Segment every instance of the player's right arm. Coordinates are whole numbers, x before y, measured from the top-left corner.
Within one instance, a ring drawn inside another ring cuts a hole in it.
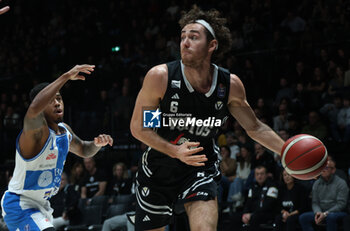
[[[204,166],[204,162],[208,160],[205,155],[192,155],[203,150],[202,146],[198,148],[199,142],[186,142],[181,145],[174,145],[160,136],[150,128],[143,128],[142,124],[143,118],[143,111],[145,108],[154,110],[158,107],[161,100],[165,94],[167,88],[168,76],[168,71],[166,65],[164,64],[153,67],[146,75],[141,89],[137,97],[131,121],[130,128],[132,135],[137,139],[148,145],[148,146],[173,158],[177,158],[188,165],[199,166]]]
[[[44,110],[49,104],[53,103],[57,100],[56,95],[64,84],[69,80],[78,80],[76,79],[84,80],[86,77],[79,75],[79,72],[83,72],[87,74],[90,74],[94,67],[93,65],[77,65],[69,71],[65,73],[58,78],[53,82],[46,87],[37,94],[31,103],[28,109],[24,118],[24,123],[22,132],[19,139],[19,144],[20,150],[22,157],[26,159],[30,159],[36,156],[40,152],[49,136],[49,129],[48,125],[44,116]]]
[[[5,6],[5,7],[0,8],[0,15],[5,13],[10,10],[10,7],[9,6]],[[1,3],[1,0],[0,1]]]

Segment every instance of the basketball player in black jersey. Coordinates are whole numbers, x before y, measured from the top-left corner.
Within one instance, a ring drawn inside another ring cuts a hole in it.
[[[219,13],[215,10],[204,12],[196,6],[182,17],[179,22],[181,27],[181,60],[155,66],[147,73],[142,87],[137,98],[130,126],[132,135],[149,146],[148,150],[144,154],[140,162],[136,190],[137,202],[135,226],[137,230],[163,230],[173,213],[173,203],[183,203],[189,219],[191,231],[216,230],[218,218],[217,193],[217,182],[220,176],[218,168],[217,155],[219,150],[214,141],[214,137],[220,125],[231,115],[241,124],[251,138],[267,147],[274,152],[280,153],[284,142],[281,138],[266,125],[257,119],[246,99],[244,86],[237,76],[211,63],[212,56],[219,55],[229,50],[231,41],[229,29],[225,26],[226,20],[219,17]],[[152,119],[157,119],[161,126],[154,130],[145,127],[144,115],[150,108],[154,109]]]

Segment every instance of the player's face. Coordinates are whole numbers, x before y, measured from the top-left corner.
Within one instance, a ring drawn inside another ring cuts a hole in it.
[[[51,122],[58,123],[63,121],[64,109],[64,105],[62,97],[59,92],[57,92],[55,97],[49,104],[45,109],[44,113],[46,118]]]
[[[193,24],[188,24],[182,29],[181,34],[181,41],[180,46],[182,62],[188,66],[195,67],[199,65],[208,55],[208,45],[206,36],[205,29],[201,24],[195,23],[191,23]]]

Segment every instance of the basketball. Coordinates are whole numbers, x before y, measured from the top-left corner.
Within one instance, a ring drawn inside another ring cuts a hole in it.
[[[320,140],[313,136],[305,134],[299,134],[288,139],[283,146],[281,153],[281,162],[286,171],[291,175],[296,178],[302,180],[307,180],[312,179],[320,175],[323,169],[326,167],[328,158],[327,150],[323,143]]]

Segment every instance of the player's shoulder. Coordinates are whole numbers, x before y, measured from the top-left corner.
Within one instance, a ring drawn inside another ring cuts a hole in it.
[[[235,85],[239,86],[242,85],[243,87],[243,84],[239,77],[237,75],[230,73],[230,83],[231,85]]]
[[[243,84],[239,77],[237,75],[230,73],[230,94],[231,96],[235,96],[239,98],[245,98],[245,89]]]
[[[155,85],[159,87],[166,87],[168,79],[168,70],[166,64],[161,64],[151,68],[146,75],[145,78],[143,86],[151,86],[153,90],[154,88]]]
[[[167,76],[168,72],[168,69],[166,64],[159,64],[161,65],[157,65],[153,67],[148,71],[147,76],[162,77]]]

